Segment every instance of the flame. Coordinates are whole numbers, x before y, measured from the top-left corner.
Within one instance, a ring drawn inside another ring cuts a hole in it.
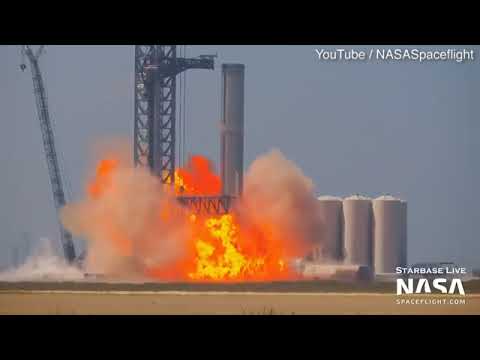
[[[118,165],[118,160],[114,159],[103,159],[98,163],[96,170],[95,177],[92,181],[87,188],[87,192],[91,198],[98,199],[107,189],[111,188],[112,184],[112,175],[114,171]]]
[[[122,169],[116,159],[103,159],[97,165],[95,175],[87,188],[87,193],[92,202],[102,203],[107,196],[115,197],[114,206],[107,207],[106,211],[102,210],[102,237],[108,238],[108,243],[115,249],[114,253],[120,256],[143,256],[141,260],[145,275],[159,279],[180,278],[185,280],[200,281],[205,280],[218,281],[267,280],[292,278],[293,274],[287,265],[287,261],[297,252],[286,245],[291,239],[275,230],[277,224],[265,219],[260,222],[255,222],[235,210],[228,214],[215,216],[193,213],[188,209],[181,208],[173,196],[171,201],[160,201],[152,224],[146,221],[149,227],[132,235],[125,224],[107,211],[114,211],[116,205],[127,202],[123,198],[125,190],[120,191],[114,196],[113,189],[121,187],[116,173]],[[199,155],[191,156],[185,168],[176,169],[174,189],[176,195],[219,195],[221,191],[221,181],[214,171],[208,159]],[[185,238],[174,245],[185,248],[174,262],[164,263],[152,260],[155,250],[147,250],[140,254],[135,249],[135,241],[142,242],[141,237],[149,237],[154,234],[153,244],[162,242],[162,236],[170,236],[162,229],[170,229],[172,233],[185,232]],[[170,191],[165,191],[166,197]],[[132,205],[127,203],[126,208]]]
[[[286,275],[285,260],[281,258],[269,259],[266,254],[258,254],[258,249],[254,249],[248,254],[248,247],[242,248],[243,239],[237,221],[233,214],[228,214],[215,217],[201,217],[197,220],[197,215],[189,214],[190,222],[198,224],[193,232],[195,253],[195,270],[187,274],[189,278],[195,280],[238,280],[257,277],[261,275],[268,277],[268,274]],[[221,180],[212,170],[212,166],[207,158],[199,155],[191,157],[186,167],[178,169],[175,173],[175,192],[179,195],[218,195],[221,191]]]
[[[221,181],[218,175],[216,175],[212,168],[212,165],[208,159],[200,155],[194,155],[190,157],[186,166],[175,171],[175,193],[178,195],[219,195],[221,192]]]
[[[189,278],[196,280],[238,280],[271,279],[285,277],[288,275],[285,265],[285,260],[273,252],[263,251],[258,247],[248,247],[245,235],[239,228],[239,225],[234,214],[227,214],[220,216],[207,218],[201,224],[206,231],[203,237],[196,238],[195,242],[196,256],[195,262],[196,266],[195,271],[188,274]],[[260,236],[256,241],[262,241]]]

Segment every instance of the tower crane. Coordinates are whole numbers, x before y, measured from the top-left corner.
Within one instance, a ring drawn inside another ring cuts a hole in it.
[[[41,46],[34,52],[29,45],[23,45],[21,48],[22,61],[20,67],[23,72],[26,68],[25,60],[25,56],[29,59],[33,82],[34,94],[36,99],[37,113],[39,118],[44,148],[52,190],[54,202],[57,214],[66,203],[61,174],[57,157],[54,138],[54,134],[49,114],[46,94],[42,77],[38,61],[44,50],[44,45]],[[74,245],[71,233],[65,229],[59,220],[61,240],[65,258],[70,263],[74,262],[76,258]]]

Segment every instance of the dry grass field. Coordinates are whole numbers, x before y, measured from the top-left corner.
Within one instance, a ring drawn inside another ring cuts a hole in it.
[[[404,300],[421,299],[434,300],[448,299],[446,304],[398,304],[392,284],[376,284],[366,285],[359,291],[362,285],[344,284],[324,282],[300,282],[302,283],[212,284],[118,284],[80,283],[0,283],[0,314],[64,314],[68,315],[93,314],[266,314],[407,314],[480,314],[480,295],[478,291],[479,284],[473,283],[465,285],[467,296],[423,295],[400,297]],[[456,302],[465,302],[460,304],[449,304],[451,298]]]

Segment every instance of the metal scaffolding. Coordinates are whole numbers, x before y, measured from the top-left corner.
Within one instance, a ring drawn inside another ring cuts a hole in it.
[[[140,165],[149,167],[154,174],[160,177],[162,183],[173,185],[175,169],[176,119],[176,76],[182,72],[191,69],[214,69],[214,63],[213,56],[201,56],[197,58],[187,58],[177,57],[176,45],[136,45],[135,50],[135,95],[134,144],[134,161],[136,166]]]

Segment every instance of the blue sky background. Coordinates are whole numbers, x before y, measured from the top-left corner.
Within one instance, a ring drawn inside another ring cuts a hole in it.
[[[456,261],[459,265],[480,267],[480,242],[477,235],[480,199],[475,186],[480,181],[480,168],[476,156],[480,151],[479,99],[480,82],[479,59],[466,63],[444,62],[320,62],[312,46],[188,46],[188,55],[218,53],[215,71],[194,70],[187,73],[187,151],[206,154],[218,164],[219,154],[218,124],[220,113],[220,63],[239,62],[246,65],[245,161],[247,166],[260,154],[276,146],[316,182],[317,193],[344,196],[357,193],[373,196],[390,193],[408,201],[408,262],[433,261]],[[114,135],[133,136],[133,90],[134,46],[48,46],[40,62],[48,91],[51,116],[56,121],[57,143],[64,157],[72,197],[80,197],[88,170],[90,148],[97,140]],[[29,70],[23,73],[19,69],[20,57],[18,47],[0,46],[0,167],[0,265],[11,261],[13,249],[27,231],[34,244],[42,237],[59,238]],[[479,56],[480,47],[466,47],[475,49],[475,56]],[[366,45],[355,49],[370,49]]]

